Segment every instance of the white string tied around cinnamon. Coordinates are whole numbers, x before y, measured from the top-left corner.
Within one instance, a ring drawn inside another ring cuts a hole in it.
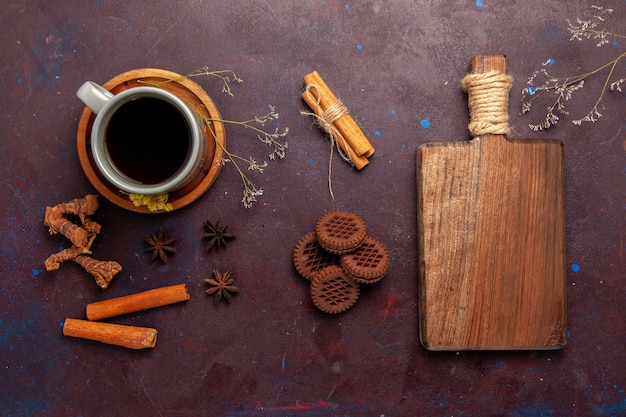
[[[348,147],[347,141],[339,130],[335,127],[334,122],[349,113],[347,109],[339,99],[325,110],[320,105],[321,97],[319,94],[315,95],[310,91],[318,87],[314,84],[307,84],[305,92],[312,100],[314,104],[312,107],[313,113],[309,112],[301,111],[300,114],[314,117],[315,122],[322,130],[328,134],[330,143],[330,152],[328,174],[328,185],[331,196],[334,201],[334,194],[332,188],[331,173],[332,175],[332,158],[335,147],[341,158],[352,165],[352,161],[347,153],[343,149],[340,143],[346,148]]]
[[[493,71],[487,73],[469,74],[464,77],[461,84],[464,91],[468,93],[468,105],[470,116],[469,130],[474,137],[486,134],[498,134],[507,135],[510,133],[508,108],[508,103],[509,93],[512,86],[512,76],[498,72]]]

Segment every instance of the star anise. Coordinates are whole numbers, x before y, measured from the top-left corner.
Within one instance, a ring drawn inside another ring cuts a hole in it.
[[[144,240],[151,247],[145,250],[145,252],[149,252],[152,251],[152,256],[150,262],[154,261],[158,256],[164,264],[168,260],[167,256],[167,252],[172,254],[176,252],[176,248],[172,245],[176,239],[166,239],[162,228],[160,228],[157,234],[150,236],[146,236]]]
[[[215,277],[203,280],[212,287],[206,290],[207,295],[214,295],[214,303],[218,304],[223,297],[229,304],[231,302],[233,294],[239,292],[239,288],[235,286],[232,276],[232,270],[222,274],[214,268],[213,273]]]
[[[218,248],[222,248],[226,246],[226,241],[230,240],[235,239],[234,235],[227,233],[227,225],[222,226],[219,221],[214,224],[207,220],[205,223],[205,233],[201,236],[208,239],[209,241],[206,248],[207,251],[211,250],[214,247]]]

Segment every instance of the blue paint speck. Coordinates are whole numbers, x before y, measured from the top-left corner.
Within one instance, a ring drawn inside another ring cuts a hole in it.
[[[374,134],[376,137],[380,137],[381,135],[382,134],[378,131],[375,131]]]
[[[308,161],[307,162],[312,164],[313,163],[313,159],[308,159]]]
[[[63,328],[64,326],[64,321],[60,321],[59,323],[59,327]]]
[[[580,271],[581,267],[577,264],[575,263],[571,265],[571,270],[576,273]]]
[[[484,7],[484,4],[482,0],[476,0],[476,3],[475,3],[477,7],[482,8]]]
[[[359,44],[356,46],[357,52],[363,49],[363,46],[360,44]]]
[[[32,271],[31,271],[33,276],[35,276],[39,275],[40,271],[36,269],[32,269]]]
[[[345,7],[346,10],[348,10],[350,6],[348,5],[350,4],[346,4]]]
[[[393,108],[390,113],[393,115],[396,115],[396,112]]]
[[[527,91],[529,95],[534,95],[536,91],[535,87],[532,86],[527,88]]]
[[[554,65],[555,62],[553,58],[550,58],[548,61],[548,65]]]
[[[444,402],[440,402],[439,405],[439,407],[444,407]]]
[[[430,128],[431,124],[429,120],[425,119],[422,119],[420,122],[421,127],[425,128],[426,129]]]

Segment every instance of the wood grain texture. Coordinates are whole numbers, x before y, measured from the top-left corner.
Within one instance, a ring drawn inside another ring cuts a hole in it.
[[[417,152],[417,171],[420,340],[426,348],[434,350],[559,349],[566,344],[565,219],[564,170],[564,148],[560,142],[551,140],[510,140],[500,135],[483,135],[470,141],[428,144],[422,145]],[[506,59],[501,56],[480,56],[473,60],[471,70],[478,73],[492,69],[507,71]]]

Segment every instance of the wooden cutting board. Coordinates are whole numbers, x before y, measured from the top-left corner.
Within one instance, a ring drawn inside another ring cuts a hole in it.
[[[420,340],[428,350],[445,350],[560,349],[566,344],[566,296],[564,150],[562,143],[555,140],[510,140],[505,135],[486,133],[467,141],[423,144],[417,151],[417,183],[419,274],[419,322]],[[491,71],[508,74],[508,62],[503,55],[483,55],[473,58],[469,73],[480,74]],[[471,115],[472,96],[468,92]]]

